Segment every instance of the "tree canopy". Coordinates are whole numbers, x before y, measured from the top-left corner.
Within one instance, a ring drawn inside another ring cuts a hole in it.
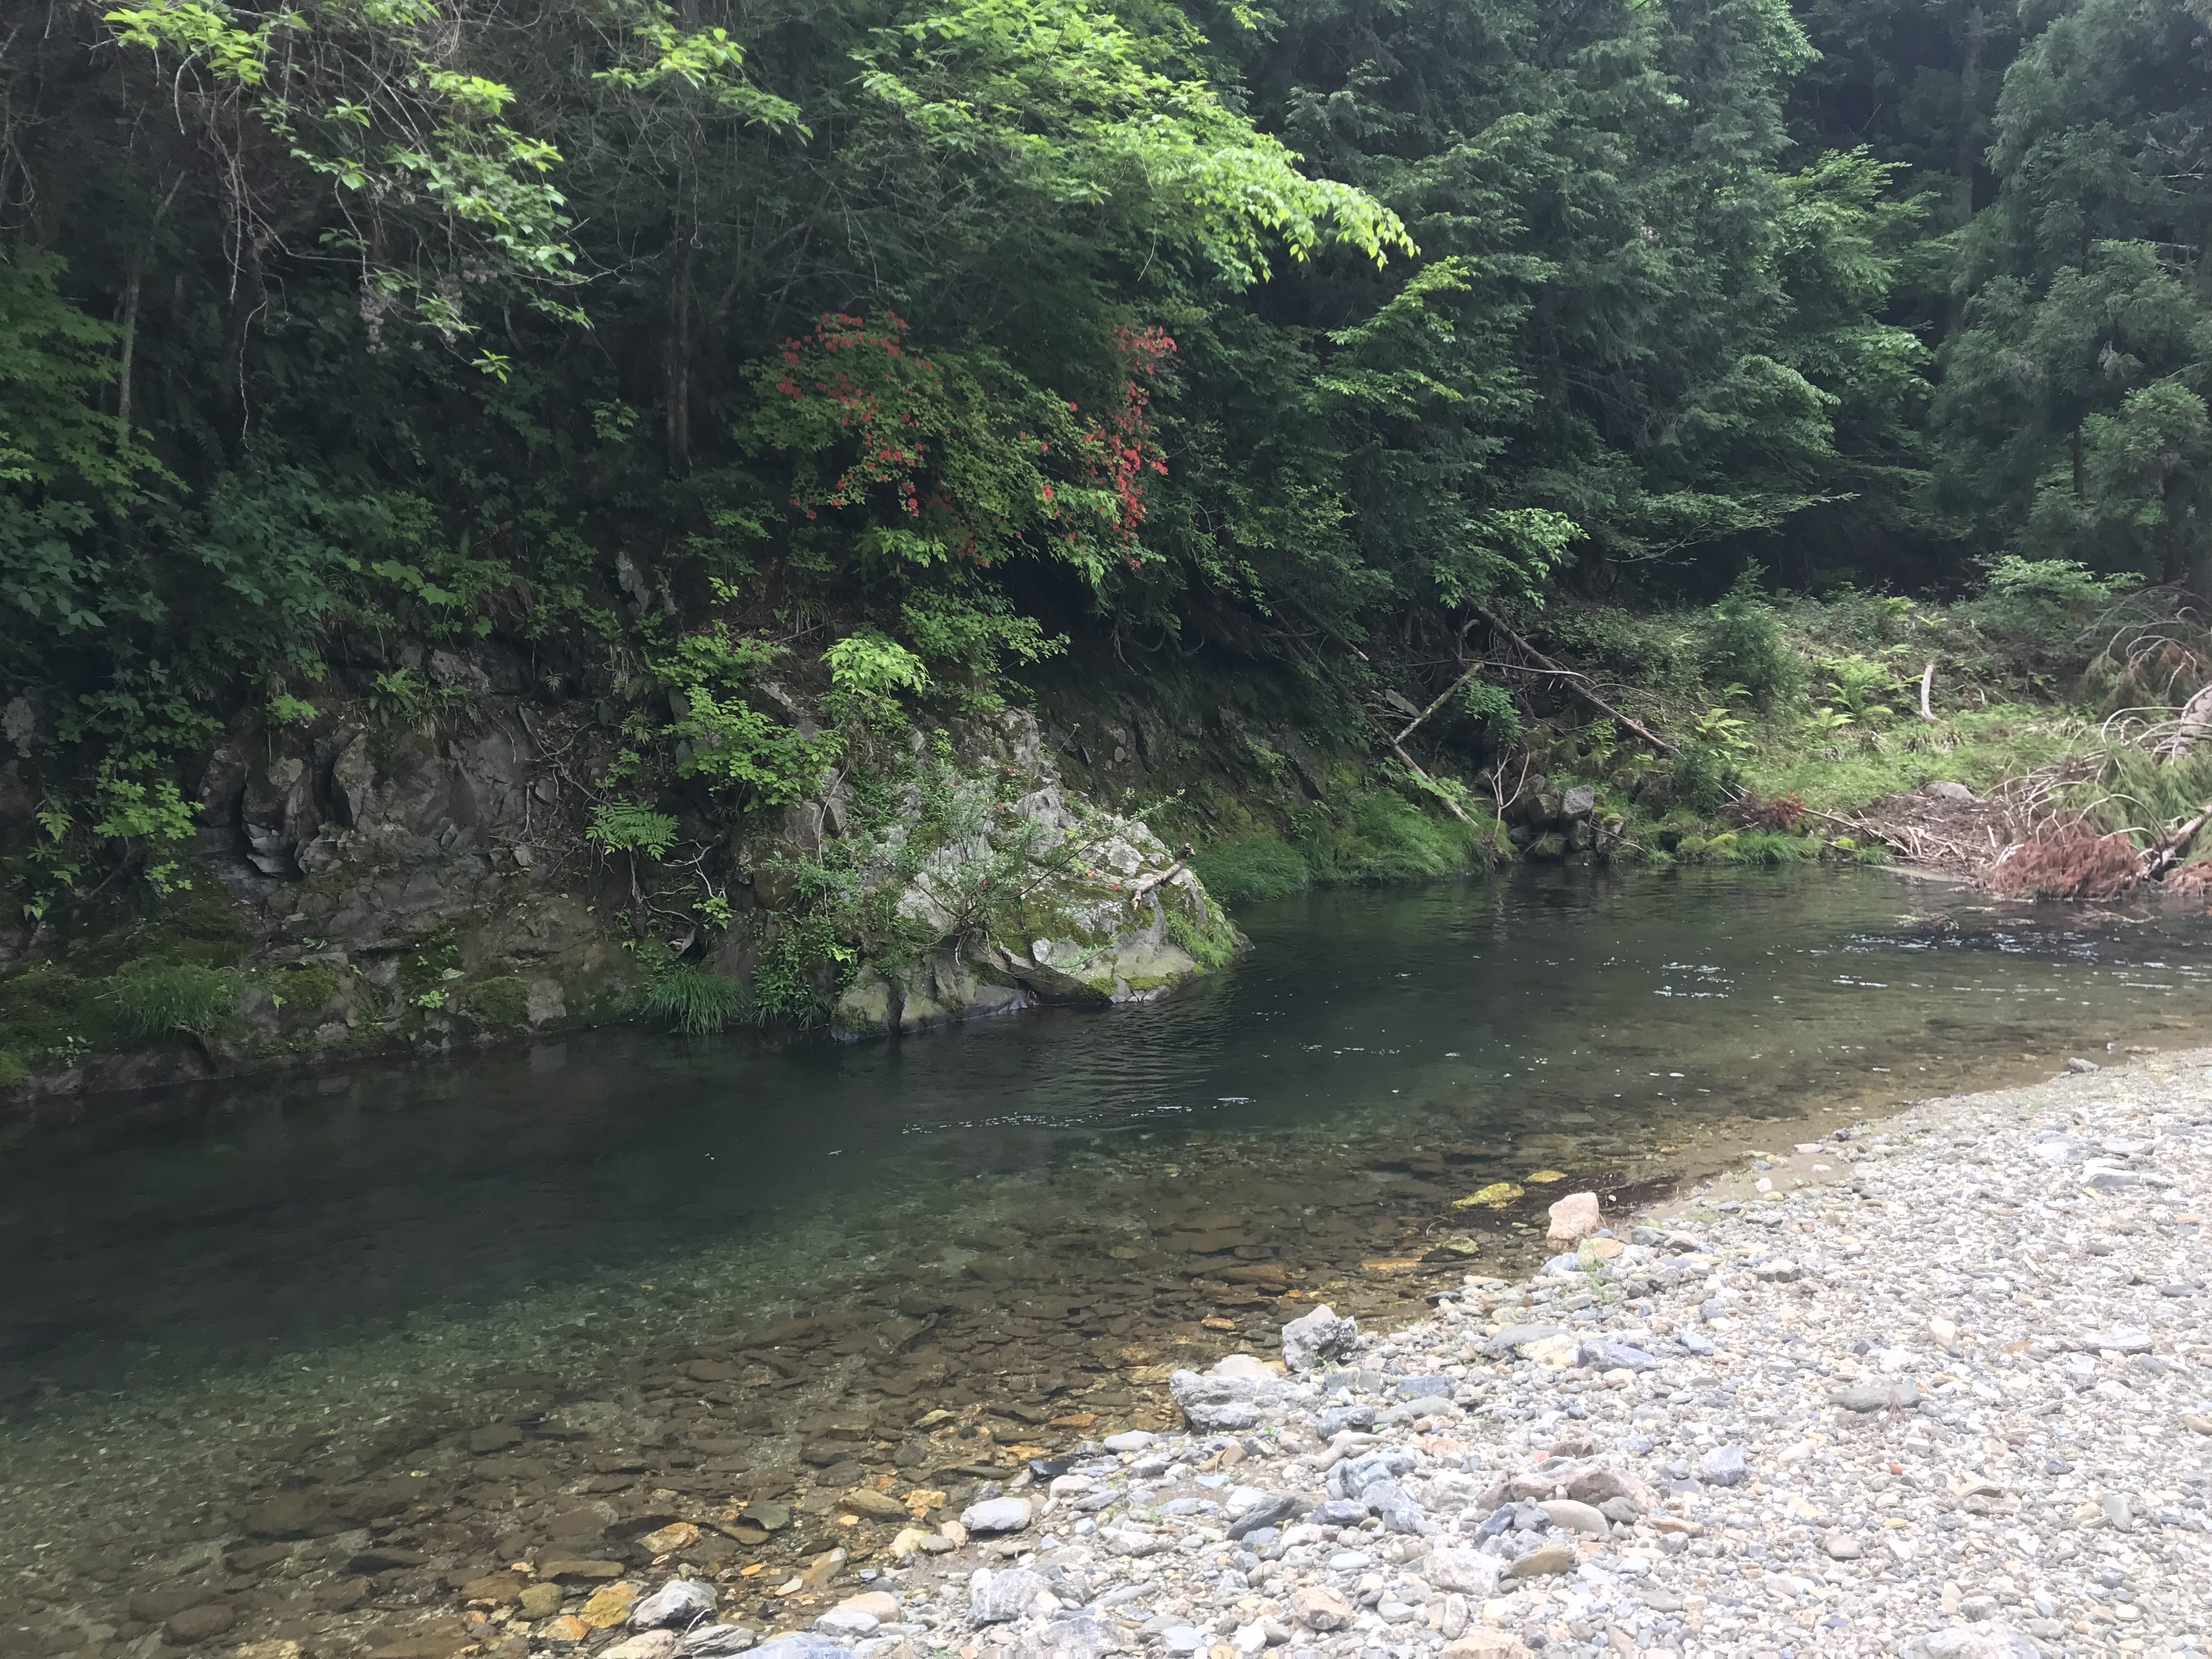
[[[1273,8],[1159,0],[306,0],[262,9],[200,0],[64,4],[6,36],[0,228],[0,693],[85,767],[159,769],[242,707],[312,693],[350,637],[512,638],[560,677],[614,650],[668,665],[770,618],[898,651],[923,684],[973,683],[1050,653],[1075,631],[1159,630],[1284,658],[1452,629],[1476,606],[1577,588],[1711,600],[1754,562],[1793,584],[1957,585],[2002,556],[2205,584],[2211,487],[2205,26],[2181,0],[2066,0],[2002,14],[1970,0],[1292,0]]]

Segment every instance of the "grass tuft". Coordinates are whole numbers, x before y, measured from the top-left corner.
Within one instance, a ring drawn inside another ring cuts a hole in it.
[[[721,1031],[737,1019],[744,1009],[745,995],[743,985],[690,963],[672,963],[656,973],[633,994],[636,1012],[661,1021],[684,1035],[702,1036]]]
[[[178,963],[125,969],[116,979],[126,1029],[140,1037],[154,1037],[176,1032],[206,1037],[235,1017],[239,983],[234,975],[198,964]]]

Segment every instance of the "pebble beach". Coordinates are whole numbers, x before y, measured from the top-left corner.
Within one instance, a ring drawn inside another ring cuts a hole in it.
[[[790,1587],[822,1610],[781,1634],[717,1621],[713,1585],[686,1586],[684,1620],[630,1616],[607,1659],[752,1652],[822,1659],[1141,1653],[1402,1659],[1502,1655],[2015,1656],[2204,1652],[2212,1627],[2212,1366],[2201,1205],[2212,1170],[2212,1051],[2072,1066],[2047,1085],[1941,1100],[1787,1149],[1645,1216],[1604,1216],[1573,1194],[1559,1203],[1559,1252],[1525,1282],[1470,1278],[1409,1328],[1370,1334],[1317,1310],[1286,1331],[1285,1355],[1236,1357],[1172,1379],[1182,1431],[1119,1435],[969,1503],[960,1520],[902,1532],[890,1566],[843,1595],[827,1560],[822,1584]]]

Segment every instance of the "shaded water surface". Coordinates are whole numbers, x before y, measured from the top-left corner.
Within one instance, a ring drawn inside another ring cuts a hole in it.
[[[1616,1188],[1803,1134],[1772,1123],[2052,1073],[2069,1054],[2201,1042],[2212,939],[2201,918],[2021,908],[1880,873],[1619,875],[1528,870],[1488,883],[1317,895],[1247,912],[1254,951],[1227,974],[1160,1004],[1099,1012],[1042,1012],[897,1043],[682,1042],[628,1030],[444,1062],[181,1092],[161,1118],[18,1134],[0,1168],[0,1562],[61,1561],[78,1535],[127,1504],[154,1547],[225,1532],[228,1504],[321,1458],[352,1468],[426,1435],[623,1389],[676,1353],[800,1313],[893,1307],[916,1286],[984,1291],[959,1317],[986,1343],[1023,1297],[1051,1293],[1097,1310],[1086,1344],[1035,1326],[1106,1377],[1133,1340],[1222,1351],[1263,1340],[1288,1313],[1268,1286],[1214,1285],[1224,1263],[1273,1263],[1373,1312],[1419,1298],[1418,1259],[1479,1219],[1509,1252],[1559,1186],[1534,1185],[1519,1211],[1455,1211],[1451,1198],[1550,1168]],[[854,1349],[823,1385],[867,1404],[899,1395],[896,1362]]]

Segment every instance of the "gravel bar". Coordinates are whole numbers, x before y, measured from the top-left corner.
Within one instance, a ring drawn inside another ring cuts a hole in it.
[[[1558,1254],[1522,1283],[1470,1277],[1424,1323],[1377,1336],[1319,1307],[1285,1328],[1283,1358],[1237,1357],[1171,1380],[1185,1431],[1121,1434],[980,1492],[957,1520],[912,1529],[856,1584],[828,1557],[787,1586],[778,1632],[714,1621],[715,1585],[664,1584],[617,1626],[482,1628],[486,1650],[617,1659],[698,1659],[744,1651],[787,1659],[1143,1654],[1400,1659],[1501,1655],[2023,1656],[2207,1652],[2212,1627],[2212,1340],[2201,1214],[2212,1182],[2212,1050],[2101,1066],[2081,1060],[2046,1085],[1921,1103],[1893,1117],[1784,1149],[1648,1217],[1601,1216],[1587,1194],[1554,1206]]]

